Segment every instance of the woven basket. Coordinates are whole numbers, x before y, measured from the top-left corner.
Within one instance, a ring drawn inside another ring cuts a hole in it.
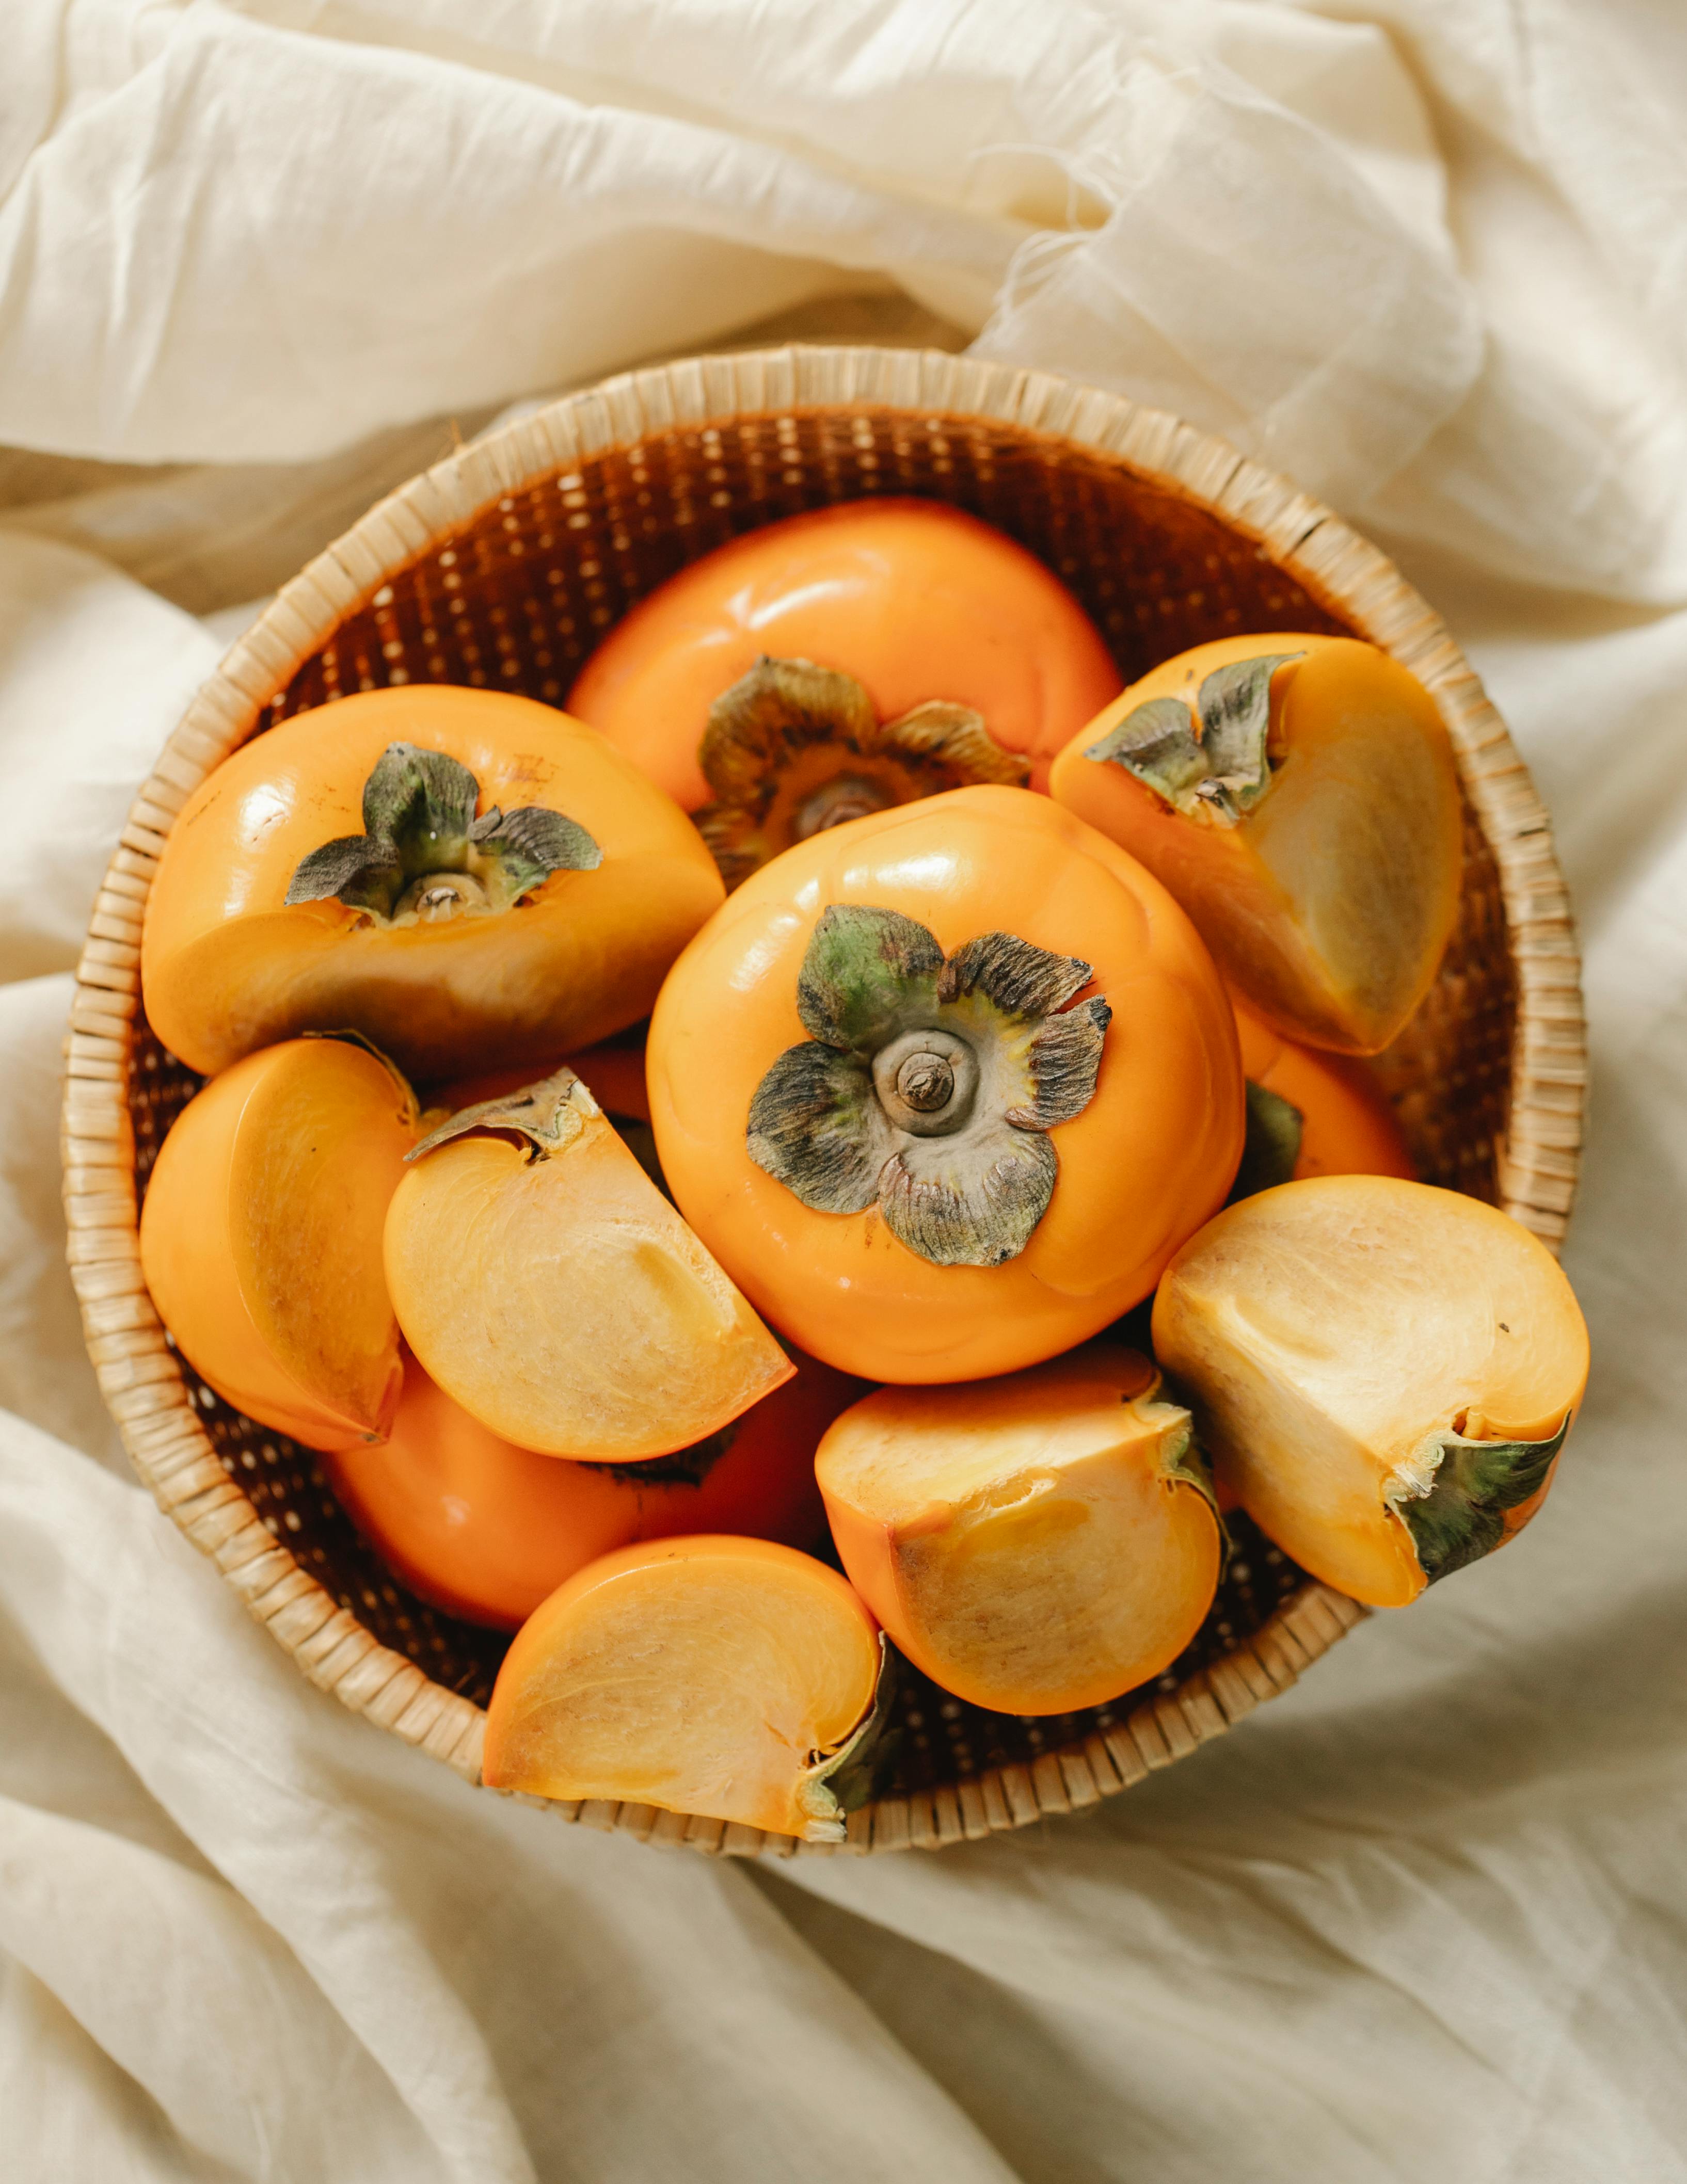
[[[140,1476],[315,1684],[478,1782],[486,1698],[506,1641],[426,1607],[399,1587],[350,1527],[310,1453],[228,1409],[182,1364],[153,1308],[138,1268],[137,1207],[159,1142],[199,1082],[154,1039],[140,1009],[137,944],[154,861],[187,794],[231,749],[278,720],[341,694],[409,681],[475,684],[561,702],[584,658],[617,616],[679,568],[729,538],[794,512],[873,493],[913,493],[966,507],[1020,540],[1066,580],[1104,632],[1127,681],[1175,651],[1226,633],[1288,628],[1360,635],[1394,654],[1434,694],[1456,749],[1468,812],[1461,917],[1436,989],[1379,1068],[1425,1178],[1495,1201],[1556,1248],[1575,1190],[1585,1072],[1578,954],[1545,811],[1499,718],[1444,627],[1380,553],[1292,486],[1166,415],[1050,377],[928,352],[815,347],[707,359],[624,376],[509,425],[395,492],[288,585],[197,695],[137,800],[92,917],[72,1013],[63,1139],[70,1263],[98,1379]],[[904,1681],[898,1780],[849,1824],[849,1848],[946,1845],[1087,1806],[1186,1755],[1289,1685],[1365,1612],[1298,1569],[1242,1521],[1229,1574],[1195,1645],[1157,1682],[1089,1713],[1030,1722],[964,1706],[910,1673]],[[591,1802],[555,1807],[567,1819],[733,1854],[829,1851],[718,1820]]]

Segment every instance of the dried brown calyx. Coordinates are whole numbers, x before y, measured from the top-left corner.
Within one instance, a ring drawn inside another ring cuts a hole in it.
[[[449,755],[398,742],[388,746],[365,783],[362,800],[365,834],[330,840],[301,860],[284,898],[288,906],[334,898],[383,926],[440,922],[466,915],[490,915],[511,908],[556,870],[595,870],[602,851],[586,829],[564,815],[543,806],[524,806],[506,813],[494,805],[478,816],[478,784],[473,773]]]
[[[1186,816],[1223,826],[1237,825],[1270,787],[1274,757],[1270,749],[1271,678],[1276,669],[1304,655],[1291,652],[1232,662],[1210,672],[1199,685],[1193,708],[1183,696],[1155,697],[1134,708],[1084,755],[1094,762],[1118,764]]]
[[[1021,1252],[1051,1201],[1059,1163],[1048,1133],[1082,1112],[1092,1095],[1110,1008],[1103,998],[1075,999],[1091,979],[1090,967],[1000,932],[978,936],[947,958],[928,929],[894,910],[869,905],[830,905],[817,922],[798,980],[797,1011],[811,1039],[782,1054],[763,1078],[751,1101],[746,1139],[751,1158],[813,1209],[849,1215],[877,1206],[892,1234],[933,1264],[997,1266]]]
[[[997,744],[975,710],[945,700],[929,700],[894,721],[880,722],[865,688],[852,676],[802,660],[763,659],[712,703],[698,760],[715,800],[694,816],[729,889],[791,845],[843,822],[977,783],[1022,787],[1029,777],[1029,761]]]

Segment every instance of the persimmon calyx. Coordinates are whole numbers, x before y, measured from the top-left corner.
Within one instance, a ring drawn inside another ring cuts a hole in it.
[[[694,816],[728,886],[735,886],[774,855],[837,824],[951,788],[982,783],[1022,787],[1029,777],[1029,762],[997,744],[976,710],[944,699],[928,700],[892,722],[880,722],[865,686],[851,675],[799,659],[763,658],[713,701],[697,755],[714,800]]]
[[[925,927],[888,907],[837,904],[825,909],[813,931],[797,981],[796,1009],[810,1039],[785,1050],[765,1073],[751,1100],[746,1137],[750,1157],[814,1210],[856,1215],[876,1206],[893,1235],[919,1256],[938,1265],[997,1266],[1023,1251],[1052,1198],[1059,1164],[1048,1133],[1081,1112],[1092,1098],[1111,1009],[1103,998],[1075,999],[1091,979],[1091,967],[998,932],[977,936],[947,958]]]
[[[584,1082],[566,1066],[548,1078],[514,1093],[474,1104],[451,1115],[405,1156],[407,1164],[423,1157],[449,1141],[477,1130],[513,1134],[526,1141],[531,1160],[546,1159],[564,1150],[601,1110]]]
[[[901,1730],[890,1727],[896,1687],[897,1656],[881,1631],[880,1635],[880,1670],[872,1707],[842,1744],[830,1752],[813,1753],[797,1780],[796,1802],[806,1818],[806,1840],[840,1841],[846,1840],[846,1815],[869,1802],[888,1772],[901,1741]]]
[[[1385,1488],[1385,1501],[1406,1526],[1427,1584],[1485,1557],[1502,1542],[1507,1515],[1539,1493],[1568,1433],[1573,1413],[1567,1413],[1556,1434],[1539,1440],[1477,1440],[1445,1429],[1427,1435]]]
[[[284,898],[287,905],[335,899],[383,925],[424,923],[506,911],[557,870],[595,870],[603,861],[601,848],[587,830],[566,815],[537,805],[504,812],[496,805],[478,816],[478,784],[473,773],[450,755],[400,742],[388,745],[365,783],[362,800],[365,833],[328,841],[300,861]]]
[[[1232,662],[1209,673],[1200,684],[1193,709],[1182,697],[1158,697],[1137,706],[1084,754],[1096,763],[1117,763],[1186,816],[1234,827],[1270,787],[1273,763],[1269,749],[1271,681],[1276,669],[1305,655],[1292,652]]]
[[[1301,1149],[1304,1118],[1302,1111],[1276,1093],[1250,1078],[1245,1081],[1245,1136],[1241,1162],[1226,1201],[1226,1205],[1292,1180]]]

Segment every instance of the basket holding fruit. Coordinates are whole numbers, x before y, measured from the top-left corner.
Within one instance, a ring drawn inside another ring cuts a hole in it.
[[[188,719],[115,866],[84,968],[67,1111],[74,1259],[96,1359],[142,1473],[320,1681],[469,1772],[626,1827],[731,1848],[951,1840],[1103,1795],[1243,1713],[1371,1605],[1395,1606],[1510,1539],[1541,1503],[1586,1379],[1586,1334],[1552,1253],[1554,1162],[1521,1160],[1575,1097],[1528,1112],[1515,1064],[1533,1062],[1495,786],[1524,814],[1497,722],[1478,765],[1444,660],[1414,675],[1340,593],[1170,474],[1093,443],[1141,421],[1125,404],[1042,429],[962,403],[747,402],[731,424],[656,425],[644,375],[645,428],[561,451],[555,435],[598,422],[584,397],[507,436],[499,493],[413,535],[427,480],[371,517],[335,561],[344,595],[309,619],[299,579]],[[118,1162],[139,1220],[87,1218]],[[857,390],[907,365],[847,352]],[[734,364],[766,394],[779,359]]]

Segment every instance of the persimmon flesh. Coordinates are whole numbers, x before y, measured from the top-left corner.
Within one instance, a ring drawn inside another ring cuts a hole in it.
[[[1408,671],[1370,644],[1322,635],[1275,632],[1213,641],[1165,661],[1126,691],[1059,753],[1049,777],[1053,797],[1142,861],[1187,909],[1227,978],[1287,1038],[1353,1055],[1379,1052],[1403,1028],[1432,984],[1456,916],[1461,874],[1461,810],[1456,768],[1447,731],[1428,694]]]
[[[628,1546],[589,1564],[554,1593],[520,1630],[500,1669],[489,1710],[483,1774],[491,1786],[554,1798],[636,1802],[811,1840],[842,1841],[847,1793],[838,1780],[871,1724],[880,1670],[880,1641],[871,1615],[845,1580],[824,1564],[782,1545],[734,1537],[706,1536]]]
[[[1220,1529],[1203,1461],[1192,1447],[1188,1411],[1159,1398],[1159,1375],[1146,1359],[1120,1346],[1099,1341],[1030,1370],[964,1387],[881,1388],[843,1413],[824,1438],[815,1467],[839,1553],[852,1581],[900,1650],[945,1691],[979,1706],[1022,1715],[1064,1713],[1104,1702],[1162,1672],[1192,1641],[1214,1599],[1220,1569]]]
[[[1191,1409],[1218,1474],[1268,1536],[1314,1576],[1371,1606],[1404,1606],[1432,1582],[1505,1543],[1535,1513],[1583,1392],[1588,1368],[1587,1332],[1568,1280],[1542,1243],[1509,1217],[1472,1197],[1394,1178],[1345,1174],[1290,1183],[1232,1205],[1184,1245],[1159,1284],[1152,1316],[1154,1352]]]
[[[219,1396],[261,1424],[325,1451],[383,1439],[399,1400],[402,1371],[398,1329],[383,1277],[382,1241],[388,1207],[419,1134],[413,1098],[388,1067],[364,1047],[319,1038],[287,1042],[254,1054],[215,1079],[184,1109],[165,1140],[150,1178],[140,1223],[141,1266],[155,1306],[183,1354]]]
[[[288,719],[236,750],[189,798],[167,841],[148,905],[142,947],[142,987],[149,1020],[165,1045],[195,1068],[211,1073],[255,1048],[308,1029],[359,1030],[421,1082],[540,1060],[600,1040],[645,1014],[671,960],[723,898],[718,873],[690,820],[597,732],[553,708],[506,694],[410,685],[349,697]]]
[[[418,1147],[388,1208],[383,1248],[388,1284],[403,1334],[427,1373],[484,1426],[522,1448],[592,1461],[629,1462],[672,1453],[715,1433],[793,1374],[780,1346],[649,1178],[580,1081],[565,1068],[533,1093],[466,1109]]]
[[[1138,864],[1048,800],[1020,789],[964,788],[835,828],[783,855],[733,895],[669,974],[651,1022],[646,1066],[657,1150],[678,1205],[699,1235],[768,1320],[808,1352],[871,1380],[947,1383],[1014,1370],[1091,1337],[1148,1294],[1172,1252],[1224,1200],[1242,1153],[1243,1084],[1232,1010],[1205,950],[1176,903]]]
[[[813,1453],[824,1427],[861,1392],[861,1384],[799,1357],[796,1375],[707,1442],[669,1458],[625,1468],[584,1463],[519,1448],[489,1430],[442,1390],[412,1357],[406,1360],[404,1394],[384,1446],[352,1450],[325,1459],[335,1490],[361,1530],[411,1591],[451,1613],[491,1626],[514,1630],[566,1579],[598,1556],[633,1542],[697,1532],[740,1534],[808,1547],[825,1523],[813,1474]]]

